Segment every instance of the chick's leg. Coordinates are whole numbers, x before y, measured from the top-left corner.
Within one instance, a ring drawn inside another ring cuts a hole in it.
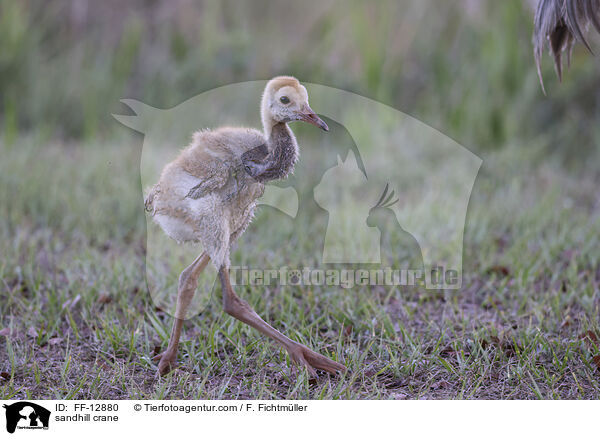
[[[176,360],[179,341],[183,324],[187,310],[192,300],[196,290],[199,276],[209,262],[210,257],[204,252],[193,261],[181,274],[179,278],[175,317],[168,346],[166,350],[153,358],[155,361],[159,361],[158,366],[158,372],[161,376],[166,374],[171,371]]]
[[[304,366],[312,377],[316,377],[316,368],[333,374],[346,371],[346,367],[322,355],[312,351],[307,347],[292,340],[271,326],[266,322],[252,309],[248,303],[240,298],[233,290],[229,278],[229,274],[227,268],[221,267],[219,271],[219,275],[222,287],[223,303],[224,311],[235,318],[253,327],[268,337],[276,341],[285,347],[294,363]]]

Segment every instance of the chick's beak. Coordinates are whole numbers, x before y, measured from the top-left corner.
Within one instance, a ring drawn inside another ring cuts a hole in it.
[[[301,112],[298,117],[299,120],[312,124],[320,128],[325,131],[329,131],[328,125],[321,119],[317,115],[311,108],[307,106],[304,111]]]

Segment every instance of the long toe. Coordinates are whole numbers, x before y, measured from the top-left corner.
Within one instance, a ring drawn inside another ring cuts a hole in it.
[[[306,367],[312,379],[317,376],[315,369],[325,371],[331,374],[342,373],[346,372],[347,368],[343,365],[309,349],[307,346],[299,345],[292,349],[288,350],[293,361]]]
[[[305,358],[312,367],[325,371],[331,374],[342,373],[346,372],[348,370],[344,365],[334,361],[318,353],[308,350],[309,352],[305,354]]]
[[[167,374],[173,370],[175,366],[176,360],[176,356],[171,355],[164,352],[154,357],[153,360],[159,360],[158,367],[158,375],[163,376]]]

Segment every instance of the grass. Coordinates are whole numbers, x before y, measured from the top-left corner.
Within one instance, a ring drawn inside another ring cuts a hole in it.
[[[2,144],[0,167],[0,372],[0,398],[141,399],[421,399],[444,398],[537,399],[600,398],[600,371],[593,357],[599,354],[600,270],[598,266],[600,225],[597,169],[569,172],[534,146],[510,147],[486,155],[471,198],[465,234],[465,277],[462,291],[442,293],[416,289],[373,287],[344,289],[333,287],[239,288],[239,292],[262,317],[298,340],[345,363],[351,371],[344,377],[321,376],[315,383],[302,371],[291,371],[286,353],[256,332],[224,314],[218,298],[213,298],[208,309],[186,322],[178,359],[180,367],[165,378],[156,379],[152,355],[166,346],[172,318],[156,308],[147,292],[144,274],[146,231],[140,186],[138,137],[127,137],[107,143],[73,145],[49,142],[33,136],[20,136],[15,144]],[[269,211],[259,214],[235,256],[256,256],[267,267],[278,267],[277,252],[247,254],[252,241],[280,237],[268,227]]]

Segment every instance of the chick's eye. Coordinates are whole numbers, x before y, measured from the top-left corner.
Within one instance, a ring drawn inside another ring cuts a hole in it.
[[[290,101],[290,100],[287,96],[283,96],[280,98],[280,102],[284,104],[288,104]]]

